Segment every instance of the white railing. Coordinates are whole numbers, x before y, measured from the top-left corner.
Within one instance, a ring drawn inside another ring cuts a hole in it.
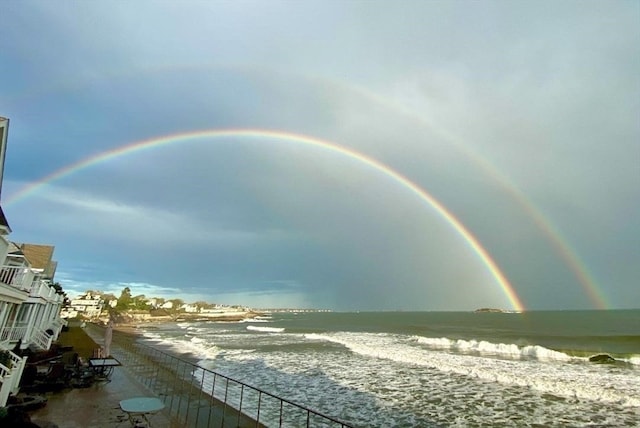
[[[10,394],[17,394],[19,390],[19,386],[22,374],[26,365],[27,357],[20,357],[12,352],[10,351],[3,351],[8,353],[9,355],[8,367],[0,363],[0,383],[2,384],[0,387],[0,407],[5,406]]]
[[[19,385],[26,363],[28,357],[21,357],[10,351],[9,351],[11,362],[11,368],[13,379],[13,386],[11,392],[13,394],[17,394],[19,390]]]
[[[33,328],[29,338],[27,335],[29,328],[28,326],[20,326],[18,327],[5,327],[2,331],[0,338],[0,342],[6,341],[13,342],[20,340],[25,344],[33,343],[39,348],[46,350],[50,349],[54,337],[48,334],[41,329]]]
[[[10,369],[2,364],[0,364],[0,382],[2,382],[0,389],[0,406],[4,407],[6,404],[9,396],[13,387],[14,380]]]
[[[40,297],[44,298],[48,300],[53,297],[54,293],[55,293],[55,289],[49,285],[48,281],[40,280],[36,280],[31,284],[30,291],[30,296],[35,297]]]
[[[10,266],[2,266],[0,269],[0,282],[5,284],[10,285],[25,291],[30,291],[31,287],[31,275],[28,275],[31,273],[29,269],[24,267]]]
[[[26,343],[25,337],[29,326],[20,326],[18,327],[6,327],[1,331],[0,341],[8,341],[13,342],[21,340]]]
[[[52,323],[52,329],[54,332],[54,336],[57,338],[62,330],[62,328],[68,324],[68,322],[67,321],[60,318],[56,318]]]
[[[39,329],[34,329],[32,334],[31,341],[35,344],[40,348],[46,350],[50,349],[53,340],[53,336],[51,336],[45,332]]]

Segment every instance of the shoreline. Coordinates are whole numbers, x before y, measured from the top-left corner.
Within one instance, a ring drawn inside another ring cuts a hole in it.
[[[266,315],[268,312],[250,311],[227,311],[216,313],[182,313],[174,315],[150,315],[149,312],[138,313],[132,312],[123,314],[119,314],[113,317],[114,325],[114,330],[118,327],[136,326],[150,324],[158,324],[176,322],[240,322],[257,318]],[[103,316],[98,318],[94,321],[86,321],[91,323],[105,327],[112,318]]]

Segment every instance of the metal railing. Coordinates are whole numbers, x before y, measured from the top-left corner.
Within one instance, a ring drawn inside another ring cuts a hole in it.
[[[352,426],[344,422],[255,387],[202,367],[168,353],[115,333],[111,352],[123,363],[127,371],[150,390],[161,398],[170,414],[181,426],[190,427],[337,427],[344,428]]]

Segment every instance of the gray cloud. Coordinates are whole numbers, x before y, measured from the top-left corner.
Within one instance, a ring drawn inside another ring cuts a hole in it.
[[[577,308],[595,306],[553,242],[534,221],[543,214],[587,267],[614,306],[627,307],[637,299],[640,175],[637,168],[640,100],[638,6],[632,3],[565,2],[544,4],[385,2],[349,3],[320,2],[164,3],[153,2],[60,4],[32,1],[7,4],[8,24],[0,29],[0,62],[13,65],[0,71],[8,91],[0,96],[1,114],[12,119],[5,178],[5,198],[25,183],[97,153],[158,136],[205,129],[238,128],[274,129],[322,138],[376,158],[406,176],[438,199],[475,235],[507,275],[529,308]],[[178,290],[190,296],[216,294],[231,302],[261,306],[302,305],[354,309],[458,309],[510,305],[477,255],[434,209],[384,174],[352,159],[313,147],[279,141],[232,139],[179,143],[126,155],[74,173],[5,209],[17,240],[54,243],[64,278],[73,288],[86,284],[148,284],[160,293]]]

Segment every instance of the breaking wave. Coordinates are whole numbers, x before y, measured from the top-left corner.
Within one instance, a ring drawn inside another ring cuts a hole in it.
[[[383,334],[340,333],[306,334],[305,339],[327,341],[343,345],[354,353],[368,357],[427,367],[446,373],[458,374],[472,378],[513,386],[526,387],[540,392],[569,398],[594,400],[632,407],[640,407],[640,398],[627,393],[634,390],[640,392],[640,388],[622,374],[606,374],[612,378],[616,377],[620,388],[602,389],[602,371],[607,369],[594,364],[576,364],[572,362],[586,361],[586,358],[573,357],[538,346],[520,348],[515,345],[486,344],[478,345],[479,349],[490,349],[494,358],[501,349],[506,359],[490,358],[482,354],[442,352],[436,349],[452,346],[472,347],[473,341],[454,341],[447,339],[434,339]],[[527,358],[511,358],[513,353]],[[445,348],[455,350],[459,348]]]
[[[539,360],[549,360],[568,361],[575,358],[564,353],[552,350],[538,345],[520,346],[515,344],[493,343],[487,341],[465,340],[454,340],[446,338],[435,338],[417,337],[417,342],[431,349],[449,349],[464,353],[475,353],[488,355],[501,356],[512,358],[531,358]]]
[[[276,333],[282,332],[286,329],[285,328],[267,327],[263,327],[259,326],[249,325],[250,326],[246,326],[247,330],[263,332]]]

